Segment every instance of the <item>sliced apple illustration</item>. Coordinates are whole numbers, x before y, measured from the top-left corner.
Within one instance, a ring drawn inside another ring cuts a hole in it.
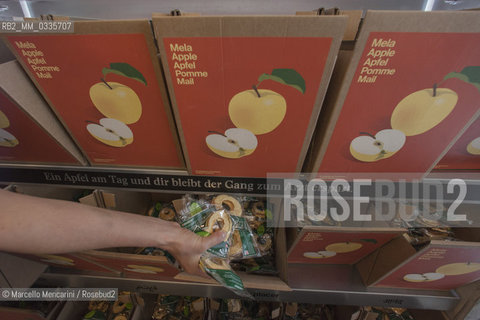
[[[362,247],[362,244],[355,242],[341,242],[337,243],[334,243],[329,245],[324,248],[328,251],[331,251],[337,253],[346,253],[358,250]]]
[[[150,274],[155,274],[159,273],[164,272],[164,269],[159,267],[148,266],[142,265],[127,265],[126,269],[125,267],[124,269],[131,272],[143,273]]]
[[[364,134],[353,139],[350,145],[350,152],[355,159],[364,162],[372,162],[388,158],[392,156],[402,148],[405,143],[406,138],[404,133],[398,130],[390,129],[380,130],[375,136],[368,133],[362,132],[360,134]]]
[[[271,90],[257,88],[263,80],[272,80],[292,87],[304,93],[306,89],[304,80],[300,74],[292,69],[274,69],[271,74],[262,74],[258,79],[258,83],[252,86],[252,89],[243,91],[238,93],[231,98],[228,108],[229,115],[231,120],[236,127],[248,130],[256,135],[266,134],[277,128],[281,123],[286,115],[287,105],[286,101],[283,96],[276,92]]]
[[[445,265],[440,267],[436,269],[436,272],[439,273],[449,276],[457,275],[461,275],[473,272],[479,271],[480,269],[480,263],[466,262],[462,263],[454,263]]]
[[[126,124],[131,124],[136,122],[140,119],[142,112],[142,104],[137,94],[129,87],[123,84],[116,82],[108,82],[102,77],[100,82],[95,84],[89,89],[90,98],[95,106],[105,117],[119,120]],[[147,86],[146,80],[140,72],[130,65],[126,63],[111,63],[109,68],[103,68],[102,72],[104,77],[108,74],[112,73],[136,80]]]
[[[4,129],[0,129],[0,146],[5,147],[14,147],[19,144],[19,141],[11,134],[5,130]]]
[[[480,137],[478,137],[470,142],[467,147],[467,152],[473,155],[480,155]]]
[[[226,158],[237,159],[251,154],[256,149],[258,142],[256,136],[251,132],[249,130],[237,128],[233,128],[225,131],[225,135],[214,131],[208,131],[214,134],[206,136],[206,140],[207,146],[216,154]]]
[[[10,123],[8,118],[0,109],[0,129],[3,129],[9,127]]]
[[[407,136],[413,136],[424,133],[436,126],[448,116],[454,108],[458,100],[457,94],[452,90],[445,88],[437,88],[436,84],[431,88],[425,89],[417,91],[405,97],[398,103],[393,112],[391,118],[391,128],[402,131]]]
[[[437,272],[438,273],[434,273],[414,274],[409,274],[405,275],[403,279],[406,281],[411,282],[429,282],[437,280],[439,280],[445,277],[445,275]]]
[[[100,124],[90,123],[87,125],[87,129],[90,134],[96,139],[101,142],[107,145],[115,147],[124,147],[133,142],[133,133],[127,125],[120,121],[116,119],[106,118],[100,119]]]
[[[327,258],[332,257],[336,255],[336,252],[330,251],[320,251],[316,252],[304,252],[303,256],[307,258],[318,259]]]

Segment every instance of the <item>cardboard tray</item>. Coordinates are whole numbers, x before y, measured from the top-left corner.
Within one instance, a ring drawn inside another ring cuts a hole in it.
[[[365,259],[358,264],[358,269],[366,284],[376,287],[403,288],[425,290],[453,290],[480,279],[480,243],[476,242],[452,241],[432,241],[428,246],[417,252],[408,249],[409,244],[398,241],[390,244],[379,250],[377,254]],[[400,260],[404,260],[391,270],[392,260]],[[423,275],[421,281],[409,275]],[[404,256],[400,259],[394,255]]]

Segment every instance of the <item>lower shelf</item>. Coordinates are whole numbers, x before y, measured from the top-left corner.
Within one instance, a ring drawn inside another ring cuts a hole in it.
[[[377,289],[365,288],[359,281],[350,279],[352,283],[348,284],[348,289],[324,289],[320,288],[312,289],[294,288],[290,291],[283,291],[256,289],[247,289],[256,299],[262,301],[274,301],[340,305],[395,307],[414,309],[449,310],[455,306],[459,299],[455,292],[424,291],[393,289]],[[85,287],[100,288],[117,288],[121,290],[133,291],[145,293],[180,295],[183,296],[202,296],[216,298],[237,298],[235,294],[219,285],[176,281],[157,281],[105,276],[51,272],[46,272],[41,275],[36,284],[40,286],[53,285],[77,288]],[[345,287],[344,283],[339,287]]]

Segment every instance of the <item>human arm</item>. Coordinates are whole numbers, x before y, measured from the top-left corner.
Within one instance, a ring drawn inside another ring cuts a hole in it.
[[[0,250],[21,253],[60,253],[75,252],[92,249],[116,247],[159,247],[170,252],[187,272],[195,274],[203,274],[197,265],[201,254],[207,249],[222,241],[225,236],[217,232],[208,237],[200,237],[188,230],[181,228],[176,222],[169,222],[156,218],[92,207],[72,202],[33,197],[0,190]]]

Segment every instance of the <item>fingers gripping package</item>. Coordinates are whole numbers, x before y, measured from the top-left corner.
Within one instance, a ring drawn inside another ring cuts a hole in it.
[[[255,234],[252,232],[249,221],[244,216],[244,211],[240,200],[230,195],[219,195],[211,197],[196,197],[191,195],[187,195],[181,199],[174,201],[173,203],[177,212],[177,220],[181,226],[192,231],[201,236],[208,236],[217,231],[223,231],[225,238],[223,242],[207,250],[200,260],[200,266],[204,271],[215,279],[220,283],[238,294],[245,297],[251,297],[244,289],[243,284],[240,278],[233,270],[230,265],[230,260],[237,260],[253,258],[261,256],[262,252],[257,243]]]

